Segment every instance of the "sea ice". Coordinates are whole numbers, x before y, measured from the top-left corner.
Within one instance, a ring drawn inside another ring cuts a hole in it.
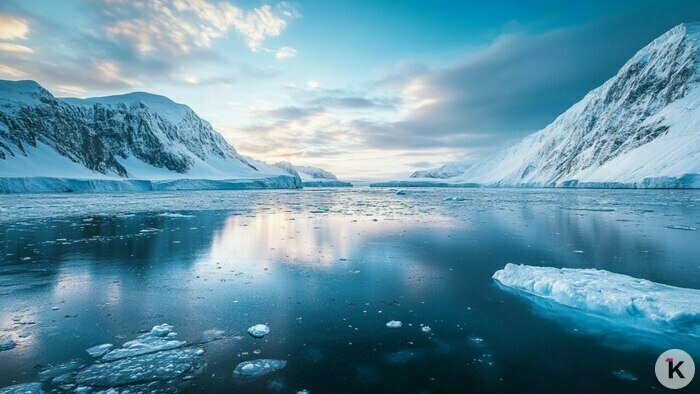
[[[153,353],[120,359],[116,361],[94,364],[78,373],[75,378],[75,382],[81,385],[97,387],[107,387],[158,381],[167,381],[188,375],[197,375],[203,372],[205,363],[202,357],[204,350],[200,348],[191,348],[186,348],[160,351]]]
[[[525,292],[535,296],[593,314],[616,318],[626,318],[662,329],[672,329],[687,335],[700,336],[700,290],[675,287],[602,270],[543,267],[508,264],[503,269],[496,272],[492,277],[506,287]]]
[[[399,328],[402,326],[402,322],[400,321],[393,320],[386,323],[386,327],[391,328]]]
[[[431,333],[432,331],[431,327],[426,325],[425,325],[421,327],[421,331],[424,333]]]
[[[613,372],[614,376],[621,380],[633,382],[638,381],[638,378],[633,374],[625,370],[618,370]]]
[[[38,394],[42,393],[41,387],[41,383],[36,382],[32,383],[26,383],[0,388],[0,394]]]
[[[39,372],[38,377],[39,381],[49,381],[53,379],[62,375],[67,374],[74,372],[83,367],[83,362],[79,360],[73,360],[60,364],[48,367]]]
[[[113,344],[102,344],[86,349],[86,351],[89,355],[93,357],[98,358],[102,356],[108,352],[113,348]]]
[[[256,324],[248,329],[247,332],[252,336],[256,338],[262,338],[270,333],[270,329],[267,325],[263,324]]]
[[[217,340],[222,339],[226,336],[226,332],[222,330],[216,329],[211,329],[204,331],[202,341],[206,343],[207,342],[211,342]]]
[[[287,363],[285,360],[267,359],[256,359],[258,360],[247,361],[239,363],[234,370],[234,375],[237,375],[251,377],[259,377],[281,369],[285,367]]]
[[[154,326],[150,332],[141,335],[135,340],[124,343],[122,348],[113,350],[107,353],[103,357],[103,361],[112,361],[128,357],[132,357],[156,352],[178,348],[185,345],[186,341],[179,341],[174,339],[177,334],[172,331],[172,326],[167,324],[163,324],[158,326]]]
[[[0,335],[0,351],[8,350],[12,349],[16,347],[16,343],[10,335]]]

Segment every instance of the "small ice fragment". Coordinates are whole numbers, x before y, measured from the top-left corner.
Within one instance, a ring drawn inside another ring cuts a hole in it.
[[[0,351],[3,351],[12,349],[16,347],[16,342],[14,341],[10,335],[0,335]]]
[[[484,339],[480,337],[476,336],[471,336],[468,338],[472,343],[477,344],[482,344],[484,341]]]
[[[267,325],[263,324],[256,324],[248,329],[247,332],[252,336],[256,338],[262,338],[268,334],[269,334],[270,330],[270,329]]]
[[[460,202],[465,201],[465,198],[463,197],[459,197],[455,196],[453,197],[449,197],[444,200],[445,201],[455,201]]]
[[[89,355],[93,357],[98,358],[102,356],[112,349],[113,345],[108,343],[107,344],[103,344],[91,347],[91,348],[86,349],[86,351]]]
[[[574,250],[574,253],[582,254],[585,252],[582,250]]]
[[[670,225],[666,228],[673,229],[689,231],[696,231],[699,230],[695,227],[688,226],[684,225]]]
[[[402,190],[400,190],[396,192],[396,195],[406,195],[406,191]]]
[[[35,382],[31,383],[26,383],[0,388],[0,394],[38,394],[42,393],[41,387],[41,383]]]
[[[613,372],[614,376],[621,380],[633,382],[639,380],[636,376],[629,372],[625,370],[618,370]]]
[[[226,336],[226,332],[222,330],[216,329],[212,329],[204,331],[203,336],[203,341],[205,342],[209,342],[217,340],[222,339]]]
[[[258,360],[247,361],[239,363],[234,370],[234,375],[253,377],[257,377],[265,375],[281,369],[285,367],[287,363],[285,360],[267,359],[256,359]]]
[[[393,320],[386,323],[386,327],[391,328],[399,328],[402,326],[402,322],[401,321]]]
[[[431,333],[432,331],[431,327],[426,325],[421,327],[421,331],[424,333]]]

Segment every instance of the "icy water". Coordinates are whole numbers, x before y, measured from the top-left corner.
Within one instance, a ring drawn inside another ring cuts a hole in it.
[[[0,387],[43,380],[44,390],[136,384],[135,391],[174,390],[188,392],[437,392],[629,392],[661,391],[652,370],[660,351],[677,346],[700,358],[696,342],[680,333],[659,333],[652,330],[621,328],[611,321],[531,299],[499,287],[490,277],[507,263],[602,269],[684,288],[700,289],[700,192],[691,191],[471,189],[409,189],[405,190],[356,188],[333,190],[187,192],[92,195],[0,195],[0,337],[13,340],[15,347],[0,352]],[[85,349],[108,342],[117,348],[140,335],[157,346],[167,343],[175,349],[121,359],[124,371],[103,360],[98,365]],[[233,373],[239,363],[257,359],[277,359],[266,375],[254,377]],[[245,331],[254,324],[267,324],[270,333],[256,339]],[[163,368],[137,376],[136,371],[159,366]],[[73,361],[58,372],[46,368]],[[387,328],[389,321],[401,321],[401,327]]]

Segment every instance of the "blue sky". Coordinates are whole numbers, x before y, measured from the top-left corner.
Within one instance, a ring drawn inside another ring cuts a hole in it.
[[[579,2],[543,1],[351,1],[347,0],[282,2],[206,0],[71,0],[65,1],[7,0],[0,3],[0,79],[34,79],[59,96],[92,96],[144,91],[165,95],[189,106],[215,126],[240,153],[269,161],[288,160],[297,164],[321,166],[349,179],[383,179],[408,175],[413,171],[453,160],[470,161],[508,145],[551,122],[557,115],[611,76],[631,55],[658,35],[679,23],[700,20],[700,4],[696,1],[601,1]]]

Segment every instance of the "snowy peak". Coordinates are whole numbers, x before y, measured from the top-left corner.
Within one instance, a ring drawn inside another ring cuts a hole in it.
[[[154,181],[175,180],[234,180],[238,183],[198,183],[210,188],[218,186],[229,188],[272,187],[301,187],[301,180],[296,176],[289,176],[276,169],[272,172],[258,170],[236,152],[223,137],[186,105],[176,103],[166,97],[142,92],[85,99],[58,99],[34,81],[0,81],[0,180],[10,186],[0,185],[0,191],[7,189],[12,190],[20,178],[97,179],[115,181],[129,179]],[[32,183],[23,182],[21,190],[30,191]],[[177,187],[192,187],[193,183],[179,182]]]
[[[592,91],[542,130],[525,138],[522,142],[467,170],[457,181],[493,185],[571,186],[696,187],[696,174],[700,173],[700,112],[698,104],[700,97],[700,45],[700,23],[678,25],[637,52],[611,79]]]
[[[464,163],[456,162],[449,162],[438,168],[432,168],[434,169],[415,171],[409,178],[426,178],[445,179],[454,177],[460,175],[465,172],[469,165]]]
[[[42,100],[49,100],[54,99],[53,95],[34,81],[30,80],[11,81],[7,80],[0,80],[0,111],[9,107],[15,107],[18,105],[34,105],[39,104]]]

